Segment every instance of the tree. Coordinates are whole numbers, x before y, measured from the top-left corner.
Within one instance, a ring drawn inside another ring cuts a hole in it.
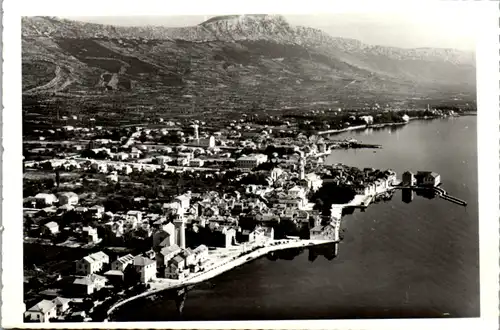
[[[324,203],[322,199],[321,198],[317,198],[315,202],[315,205],[314,209],[317,210],[322,210],[324,206]]]

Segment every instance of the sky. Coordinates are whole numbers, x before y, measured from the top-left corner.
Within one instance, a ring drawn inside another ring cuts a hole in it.
[[[392,10],[378,11],[351,12],[297,15],[298,14],[283,14],[290,24],[306,26],[320,29],[335,37],[342,37],[356,39],[368,44],[408,48],[423,47],[452,48],[466,50],[474,50],[476,37],[476,22],[477,17],[473,17],[471,8],[466,6],[467,1],[457,1],[449,2],[443,1],[441,6],[424,7]],[[215,15],[204,16],[200,15],[152,16],[63,16],[66,18],[89,22],[126,26],[136,26],[149,25],[174,27],[193,26]]]

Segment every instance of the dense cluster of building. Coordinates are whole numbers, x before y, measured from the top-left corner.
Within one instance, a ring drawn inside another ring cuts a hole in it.
[[[66,297],[93,297],[105,288],[125,288],[140,284],[146,286],[159,281],[179,281],[204,272],[213,265],[218,255],[211,250],[227,250],[239,246],[256,246],[274,239],[290,236],[327,240],[338,240],[339,216],[325,222],[308,198],[322,187],[325,179],[350,187],[359,195],[375,195],[388,189],[396,180],[396,172],[368,169],[357,171],[343,166],[322,168],[317,158],[329,152],[329,147],[322,138],[309,139],[300,134],[285,136],[294,130],[286,123],[278,129],[264,125],[253,125],[242,120],[232,122],[224,129],[202,134],[198,130],[206,123],[196,122],[187,127],[193,135],[185,134],[179,123],[170,122],[162,129],[136,128],[128,135],[118,141],[102,138],[92,139],[102,128],[87,131],[63,128],[67,134],[76,133],[92,138],[87,146],[71,143],[58,147],[64,157],[24,162],[26,170],[57,170],[102,173],[107,175],[108,184],[117,183],[120,176],[142,171],[185,171],[187,166],[198,170],[211,169],[217,171],[230,168],[239,172],[234,180],[243,180],[255,175],[255,170],[265,165],[258,173],[264,173],[265,180],[226,192],[208,191],[201,193],[186,192],[161,205],[161,212],[154,213],[146,208],[130,209],[113,213],[96,201],[95,205],[81,204],[80,196],[73,192],[48,193],[40,192],[24,198],[25,218],[43,220],[32,221],[25,231],[27,242],[65,247],[84,247],[90,252],[75,261],[68,278]],[[30,320],[44,322],[56,317],[81,316],[82,309],[68,307],[68,299],[60,295],[50,300],[44,298],[26,310],[25,317]],[[137,247],[133,253],[108,254],[106,247],[126,246],[130,240]],[[174,138],[179,142],[170,145],[161,142],[163,137]],[[271,140],[273,153],[266,152]]]

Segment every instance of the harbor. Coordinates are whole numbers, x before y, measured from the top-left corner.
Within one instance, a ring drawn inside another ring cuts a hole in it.
[[[401,174],[408,169],[432,169],[445,177],[441,186],[450,194],[467,201],[467,212],[453,204],[441,202],[436,194],[433,200],[418,194],[412,203],[400,202],[399,197],[410,189],[393,188],[394,198],[388,204],[371,202],[365,212],[343,215],[340,236],[345,236],[339,244],[340,254],[330,261],[320,257],[312,263],[305,253],[290,260],[271,261],[264,257],[254,262],[247,263],[233,272],[227,272],[189,290],[182,316],[184,321],[232,320],[243,313],[250,320],[282,317],[287,319],[321,317],[350,318],[367,312],[363,304],[366,299],[376,300],[382,297],[395,303],[408,300],[400,313],[410,318],[423,301],[430,306],[425,312],[432,318],[431,309],[440,315],[445,312],[457,315],[473,317],[477,311],[470,306],[477,291],[477,268],[473,258],[477,253],[476,241],[477,237],[477,198],[475,177],[466,174],[476,164],[473,151],[470,158],[458,158],[439,150],[457,148],[474,140],[476,131],[470,131],[464,139],[440,139],[437,130],[444,131],[449,122],[438,121],[428,124],[417,121],[402,129],[401,140],[397,141],[385,131],[374,132],[366,142],[382,144],[387,155],[375,163],[372,151],[360,152],[337,151],[325,161],[326,165],[340,163],[362,168],[369,164],[377,168],[395,168],[401,181]],[[113,314],[113,320],[128,321],[169,321],[178,319],[176,305],[170,297],[160,297],[142,307],[138,300],[129,307],[141,316],[130,315],[128,305]],[[400,155],[407,149],[414,149],[418,136],[428,136],[427,149],[430,157],[423,159],[420,153],[408,153],[405,158]],[[385,311],[381,309],[373,312],[369,317],[394,316],[395,310]],[[266,296],[255,294],[248,300],[249,288],[258,290],[261,285],[266,289]],[[454,133],[466,124],[470,126],[475,117],[463,117],[464,125],[451,125]],[[394,278],[387,273],[387,268],[404,277],[404,283],[395,283]],[[381,287],[375,288],[366,278],[367,273],[377,277]],[[346,300],[359,302],[352,312],[345,307]],[[435,283],[430,291],[421,279],[426,276]],[[261,306],[269,306],[270,312],[263,315]],[[298,282],[308,290],[295,290]],[[300,303],[303,307],[298,311],[293,309]],[[346,134],[341,139],[358,136]],[[428,159],[440,159],[429,163]],[[221,296],[228,299],[212,299]],[[416,189],[422,192],[430,189]],[[448,304],[448,297],[454,297]],[[403,287],[407,282],[412,286]]]

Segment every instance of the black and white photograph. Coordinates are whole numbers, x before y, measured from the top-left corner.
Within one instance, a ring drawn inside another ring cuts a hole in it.
[[[16,149],[5,147],[3,177],[18,178],[3,184],[3,201],[18,212],[1,217],[20,230],[3,232],[20,247],[15,258],[21,292],[15,291],[17,309],[7,312],[18,327],[87,326],[94,327],[152,322],[172,328],[183,322],[204,321],[195,326],[204,328],[212,321],[247,321],[246,329],[255,321],[309,322],[331,320],[467,320],[488,317],[498,325],[498,301],[486,301],[485,290],[498,299],[498,243],[498,185],[498,176],[480,155],[498,161],[498,80],[482,83],[479,45],[481,8],[497,8],[473,1],[427,1],[425,5],[362,8],[340,11],[288,11],[284,2],[279,13],[261,6],[252,11],[228,11],[222,3],[205,14],[173,14],[166,9],[144,14],[123,8],[115,12],[94,7],[60,14],[57,10],[17,16],[20,48],[17,58],[20,90],[3,96],[17,98],[17,108],[7,110],[20,124]],[[482,280],[482,272],[489,268],[496,281]],[[485,70],[498,74],[498,58]],[[15,157],[18,165],[6,169],[7,157]],[[479,137],[489,123],[494,135]],[[498,27],[498,16],[481,16]],[[5,275],[14,259],[2,262]],[[489,85],[496,95],[481,97]],[[495,43],[491,54],[498,57],[498,34]],[[2,255],[9,253],[9,245],[3,244]]]

